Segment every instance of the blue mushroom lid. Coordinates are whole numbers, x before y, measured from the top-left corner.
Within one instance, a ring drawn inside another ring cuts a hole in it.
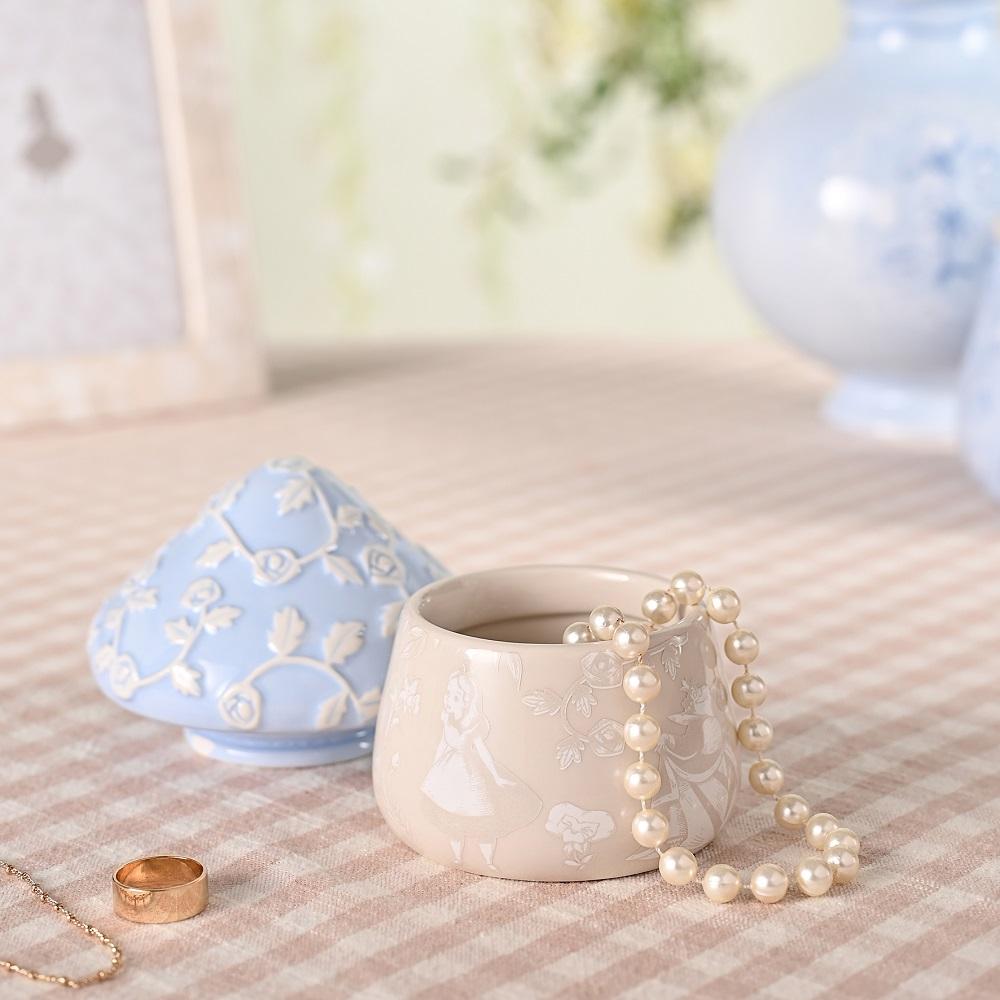
[[[403,602],[412,592],[448,573],[427,551],[403,537],[358,494],[327,471],[300,457],[271,461],[216,494],[193,525],[167,542],[156,555],[104,602],[94,620],[88,644],[92,670],[104,694],[133,712],[187,727],[194,747],[211,755],[253,761],[255,747],[284,748],[288,758],[257,763],[315,763],[325,756],[312,751],[330,743],[330,733],[370,733],[378,707],[396,625]],[[284,740],[260,741],[273,733]]]

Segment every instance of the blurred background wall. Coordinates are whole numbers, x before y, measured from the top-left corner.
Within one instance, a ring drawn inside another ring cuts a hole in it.
[[[474,337],[529,334],[580,336],[616,335],[729,337],[753,335],[759,325],[719,262],[706,225],[676,248],[665,248],[660,225],[670,192],[702,182],[712,174],[712,144],[658,124],[642,100],[624,101],[603,131],[586,184],[566,185],[527,172],[525,203],[497,216],[495,179],[487,169],[470,177],[461,164],[471,156],[481,165],[506,156],[548,89],[586,74],[599,39],[606,0],[455,0],[446,4],[391,0],[224,0],[224,27],[235,78],[244,181],[256,238],[263,333],[272,345],[311,344],[361,337]],[[772,88],[822,60],[836,44],[840,28],[836,0],[719,0],[701,5],[704,35],[737,69],[741,78],[720,97],[726,116],[736,116]]]

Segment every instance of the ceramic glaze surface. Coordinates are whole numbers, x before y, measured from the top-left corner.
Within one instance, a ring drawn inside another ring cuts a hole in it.
[[[742,285],[773,328],[807,352],[838,367],[847,376],[826,411],[839,424],[870,430],[948,434],[954,421],[954,378],[990,259],[990,228],[1000,206],[1000,64],[995,3],[969,0],[849,0],[846,43],[830,64],[773,96],[734,133],[723,156],[715,196],[715,223],[722,250]]]
[[[990,280],[980,306],[963,362],[960,386],[960,433],[963,456],[970,470],[991,495],[1000,500],[1000,253],[994,257]]]
[[[195,524],[171,540],[103,604],[94,621],[88,645],[93,672],[104,693],[133,712],[186,727],[190,744],[199,752],[229,760],[275,766],[293,766],[345,759],[368,751],[398,616],[408,594],[446,574],[432,556],[396,533],[356,492],[305,459],[272,460],[212,498]]]
[[[407,602],[400,623],[377,728],[373,770],[376,799],[387,822],[400,839],[427,858],[479,874],[522,879],[564,881],[605,878],[651,870],[658,864],[655,850],[638,847],[630,830],[636,804],[623,790],[623,772],[636,757],[624,744],[623,723],[637,708],[622,692],[623,663],[606,642],[570,646],[559,642],[565,624],[586,617],[588,608],[606,603],[637,609],[643,594],[666,583],[662,578],[612,569],[537,566],[475,573],[426,587]],[[728,712],[728,693],[711,624],[701,609],[657,633],[646,660],[660,669],[664,688],[648,707],[664,734],[649,759],[658,760],[663,784],[653,803],[672,825],[669,845],[682,844],[696,851],[713,839],[731,811],[739,781],[734,730]],[[520,632],[530,634],[532,642],[500,641]]]

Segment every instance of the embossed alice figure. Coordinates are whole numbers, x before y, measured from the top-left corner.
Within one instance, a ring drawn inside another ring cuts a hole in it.
[[[654,802],[658,809],[668,808],[675,839],[708,842],[727,819],[734,805],[739,782],[738,765],[732,741],[728,740],[718,716],[725,704],[725,691],[720,686],[684,683],[685,697],[682,712],[663,719],[661,752],[668,764],[666,772],[676,784],[665,786],[665,793]]]
[[[482,697],[472,678],[464,672],[456,671],[448,679],[442,712],[443,730],[432,764],[421,786],[431,822],[449,836],[455,865],[461,865],[466,839],[474,838],[487,865],[495,871],[494,858],[497,841],[504,836],[531,823],[541,810],[542,802],[524,783],[496,761],[486,743],[491,725],[482,710]]]

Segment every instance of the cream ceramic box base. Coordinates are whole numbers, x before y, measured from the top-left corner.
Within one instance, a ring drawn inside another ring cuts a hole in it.
[[[621,690],[623,664],[606,641],[574,646],[561,643],[563,628],[603,603],[637,611],[644,593],[667,584],[661,577],[598,567],[535,566],[487,571],[436,582],[415,593],[404,605],[376,731],[373,772],[376,800],[387,822],[399,838],[427,858],[477,874],[529,880],[570,881],[621,876],[655,869],[658,855],[633,841],[630,825],[637,805],[623,790],[623,774],[635,755],[624,748],[623,723],[636,709]],[[672,844],[699,850],[716,836],[730,813],[739,784],[739,768],[725,680],[711,623],[701,608],[691,608],[682,621],[657,631],[646,659],[662,670],[664,688],[648,709],[662,725],[663,739],[649,759],[658,759],[663,785],[653,804],[669,817]]]

